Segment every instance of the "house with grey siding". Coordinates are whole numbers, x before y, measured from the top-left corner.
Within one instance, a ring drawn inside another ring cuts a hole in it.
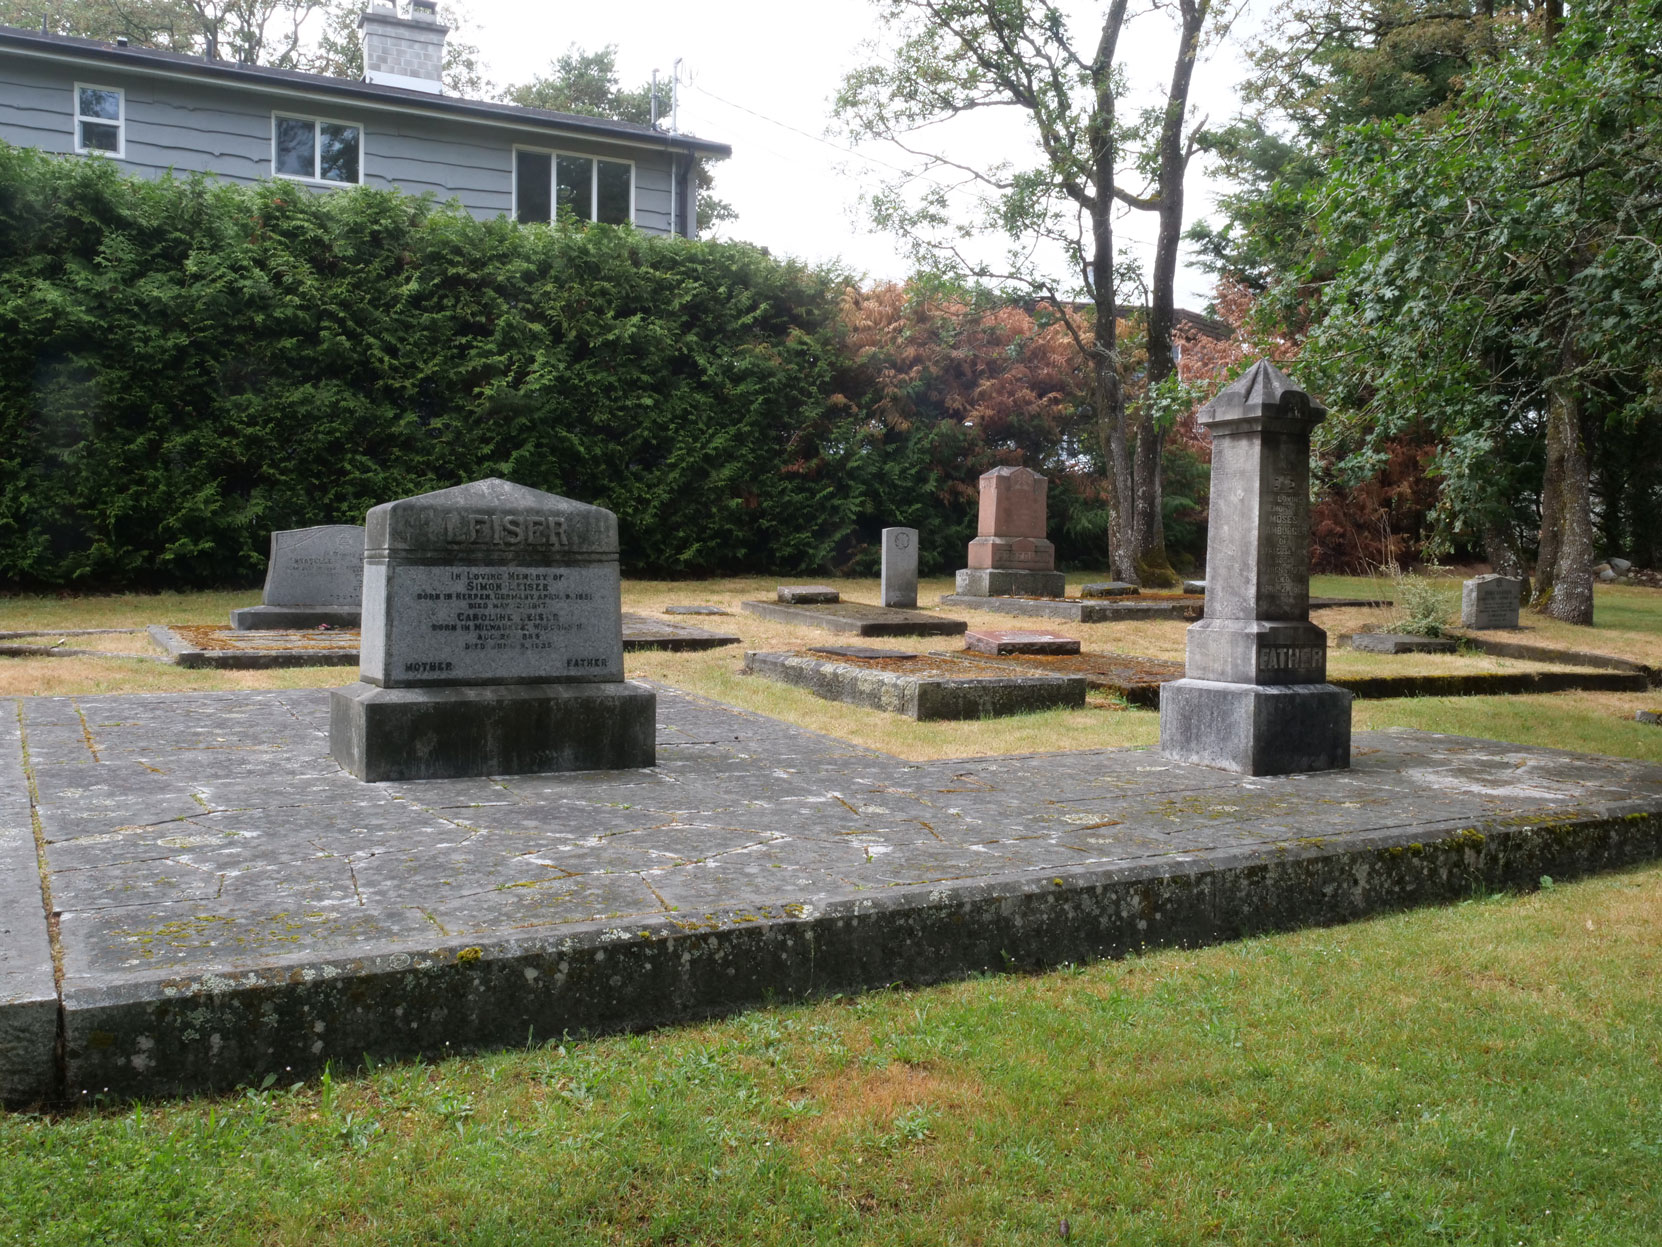
[[[458,200],[474,217],[541,221],[568,212],[580,219],[633,224],[644,232],[692,237],[696,227],[695,159],[730,155],[729,146],[644,126],[448,96],[442,91],[441,68],[445,34],[430,0],[414,0],[407,18],[386,3],[372,3],[362,18],[366,73],[364,82],[260,67],[0,26],[0,141],[65,156],[106,158],[133,174],[154,177],[203,171],[234,182],[287,178],[323,194],[361,184]]]

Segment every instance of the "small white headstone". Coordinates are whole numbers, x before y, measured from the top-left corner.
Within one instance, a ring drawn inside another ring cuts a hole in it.
[[[889,608],[916,609],[918,602],[918,529],[895,527],[883,529],[882,537],[881,604]]]

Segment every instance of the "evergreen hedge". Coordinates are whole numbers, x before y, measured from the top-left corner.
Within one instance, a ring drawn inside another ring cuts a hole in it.
[[[864,503],[857,411],[837,394],[836,277],[773,259],[745,244],[689,244],[601,226],[577,232],[473,220],[457,209],[387,191],[317,194],[278,181],[245,188],[206,180],[129,180],[108,160],[62,160],[0,144],[0,582],[15,587],[175,587],[257,583],[273,529],[361,520],[373,504],[494,474],[606,507],[619,514],[624,566],[639,573],[823,570],[850,541]]]

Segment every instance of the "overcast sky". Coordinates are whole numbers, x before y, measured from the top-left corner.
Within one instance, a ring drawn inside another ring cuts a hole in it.
[[[867,43],[878,36],[871,0],[714,0],[709,4],[646,0],[615,6],[570,3],[529,4],[522,0],[461,0],[472,22],[458,34],[478,44],[489,77],[500,87],[530,80],[573,44],[590,51],[615,43],[625,86],[649,79],[655,67],[666,80],[677,57],[683,62],[679,120],[684,131],[731,144],[735,155],[716,170],[716,193],[736,207],[740,218],[723,232],[813,262],[836,260],[872,277],[903,277],[909,269],[890,238],[875,232],[860,218],[860,194],[893,170],[874,161],[902,162],[901,154],[873,146],[853,155],[829,129],[832,99],[846,71],[873,58]],[[1122,41],[1140,103],[1163,91],[1175,51],[1175,17],[1158,11],[1133,21]],[[1218,121],[1232,113],[1243,68],[1238,38],[1227,41],[1197,68],[1190,100],[1199,112]],[[1020,135],[1010,126],[978,120],[976,133],[959,137],[979,152],[1019,154]],[[1185,264],[1176,291],[1179,305],[1200,309],[1210,293],[1211,277]],[[1092,47],[1103,4],[1066,3],[1077,42]],[[1198,166],[1190,173],[1186,220],[1209,211],[1217,188]],[[1153,215],[1131,212],[1118,228],[1122,237],[1152,256]]]

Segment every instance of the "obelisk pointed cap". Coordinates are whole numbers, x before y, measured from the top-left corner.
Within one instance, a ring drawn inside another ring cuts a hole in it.
[[[1197,423],[1203,426],[1227,425],[1242,421],[1285,421],[1307,427],[1322,421],[1328,410],[1267,360],[1261,359],[1197,413]]]

